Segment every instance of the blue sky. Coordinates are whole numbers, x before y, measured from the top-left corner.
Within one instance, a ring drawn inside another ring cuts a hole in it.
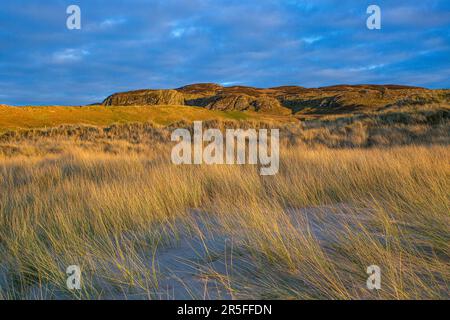
[[[394,83],[439,88],[450,88],[450,0],[407,1],[287,0],[282,1],[266,0],[126,0],[69,0],[1,0],[0,8],[0,104],[23,105],[46,105],[50,104],[77,105],[100,101],[113,92],[144,88],[172,88],[191,83],[212,82],[227,85],[245,85],[267,87],[282,85],[297,85],[312,87],[346,83]],[[66,26],[66,8],[73,3],[81,7],[82,30],[68,30]],[[370,30],[366,29],[367,7],[371,4],[380,5],[382,15],[382,30]]]

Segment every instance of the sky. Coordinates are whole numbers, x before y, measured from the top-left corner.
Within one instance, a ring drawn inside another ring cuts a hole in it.
[[[438,88],[450,88],[450,0],[407,1],[287,0],[119,0],[0,0],[0,104],[19,105],[80,105],[98,102],[115,92],[147,88],[176,88],[190,83],[213,82],[227,86],[238,85],[265,87],[292,85],[315,87],[339,84],[400,84]],[[366,25],[368,5],[377,4],[381,10],[381,30],[369,30]],[[78,5],[81,10],[81,30],[69,30],[65,24],[69,15],[65,12],[69,5]]]

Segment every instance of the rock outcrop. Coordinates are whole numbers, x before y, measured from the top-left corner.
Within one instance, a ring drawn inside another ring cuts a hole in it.
[[[175,90],[139,90],[122,93],[117,93],[110,96],[104,100],[103,104],[108,106],[117,105],[123,106],[136,105],[180,105],[184,104],[184,98],[183,94]]]
[[[285,86],[270,88],[257,88],[241,86],[224,87],[213,83],[187,85],[178,89],[160,90],[140,90],[113,94],[104,100],[103,104],[109,106],[152,105],[179,105],[198,106],[213,110],[234,111],[254,111],[275,114],[306,113],[337,113],[354,112],[370,109],[378,109],[396,105],[401,106],[406,104],[414,105],[450,102],[450,90],[431,90],[423,88],[397,85],[344,85],[315,88],[307,88],[296,86]]]

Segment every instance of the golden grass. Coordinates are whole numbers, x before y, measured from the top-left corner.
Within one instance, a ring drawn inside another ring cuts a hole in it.
[[[170,144],[137,145],[123,141],[113,141],[115,153],[90,150],[79,142],[59,141],[58,154],[0,157],[0,269],[0,298],[161,298],[163,275],[157,264],[157,252],[179,244],[187,228],[191,237],[203,239],[210,258],[225,264],[225,271],[201,260],[194,266],[206,279],[213,279],[223,287],[228,297],[239,298],[314,299],[410,299],[449,298],[450,210],[450,148],[442,146],[422,147],[412,146],[383,149],[332,149],[295,146],[281,148],[280,173],[272,177],[261,177],[254,166],[175,166],[170,163]],[[65,268],[73,264],[80,265],[83,272],[81,292],[67,291]],[[382,289],[377,291],[366,290],[366,267],[373,264],[380,265],[382,272]],[[301,210],[312,210],[311,215],[326,227],[324,240],[311,229],[310,222]],[[228,251],[213,250],[206,240],[212,236],[229,238]],[[328,222],[332,216],[345,217],[341,222]]]
[[[0,133],[10,130],[52,127],[67,124],[79,124],[104,126],[118,123],[141,122],[152,122],[158,124],[164,125],[183,120],[191,121],[194,120],[248,120],[281,119],[285,120],[290,118],[287,116],[274,116],[261,114],[254,112],[224,111],[210,110],[198,107],[182,106],[144,106],[122,107],[89,106],[71,107],[60,106],[32,107],[12,107],[0,105]]]

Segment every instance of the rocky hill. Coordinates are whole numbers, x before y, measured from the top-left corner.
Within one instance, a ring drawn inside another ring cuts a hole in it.
[[[110,106],[153,105],[180,105],[197,106],[215,110],[257,111],[274,114],[289,114],[293,113],[314,114],[341,113],[364,111],[368,109],[378,110],[392,106],[438,104],[450,104],[450,90],[433,90],[417,87],[394,85],[344,85],[314,88],[307,88],[296,86],[286,86],[270,88],[259,88],[240,86],[224,87],[217,84],[205,83],[203,84],[194,84],[175,89],[161,90],[139,90],[113,94],[104,100],[103,105]]]

